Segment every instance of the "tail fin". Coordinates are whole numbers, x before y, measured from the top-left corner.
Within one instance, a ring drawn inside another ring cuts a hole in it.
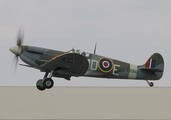
[[[164,70],[164,61],[162,56],[160,56],[162,55],[158,53],[154,53],[146,62],[143,66],[144,67],[140,68],[142,70],[147,72],[154,73],[158,76],[158,80],[159,79],[162,77]]]

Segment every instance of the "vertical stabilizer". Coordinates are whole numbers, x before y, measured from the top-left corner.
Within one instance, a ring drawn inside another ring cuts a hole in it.
[[[162,56],[160,56],[162,55],[158,53],[154,53],[146,62],[140,69],[141,70],[142,70],[147,73],[151,73],[152,74],[156,76],[154,77],[154,76],[152,77],[154,78],[151,77],[147,78],[147,79],[151,79],[156,78],[154,79],[160,79],[162,77],[164,70],[164,61]]]

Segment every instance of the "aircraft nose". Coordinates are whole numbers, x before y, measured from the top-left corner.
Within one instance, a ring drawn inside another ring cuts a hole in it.
[[[11,47],[9,50],[13,53],[18,56],[19,54],[20,56],[21,51],[21,47],[17,46],[13,46],[15,47]]]

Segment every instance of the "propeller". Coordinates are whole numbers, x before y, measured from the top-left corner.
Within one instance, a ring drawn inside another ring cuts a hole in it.
[[[24,38],[24,29],[21,28],[23,27],[20,27],[18,33],[17,39],[16,42],[16,46],[10,48],[9,50],[15,55],[13,59],[13,64],[15,64],[14,67],[14,72],[16,70],[18,63],[18,55],[19,57],[22,49],[22,46]]]

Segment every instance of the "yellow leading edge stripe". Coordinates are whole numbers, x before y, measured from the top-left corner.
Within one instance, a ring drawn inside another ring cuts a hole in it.
[[[60,55],[59,55],[52,58],[51,57],[50,61],[56,60],[55,59],[65,55],[68,54],[72,54],[70,53],[65,53]]]

